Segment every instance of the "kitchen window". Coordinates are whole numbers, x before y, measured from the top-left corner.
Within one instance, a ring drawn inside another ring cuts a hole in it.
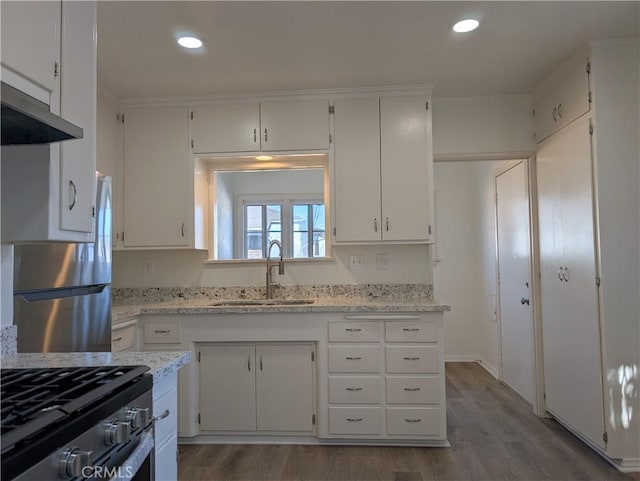
[[[243,261],[265,259],[269,243],[275,239],[282,243],[284,257],[297,260],[327,258],[329,254],[329,244],[326,240],[326,234],[329,230],[327,210],[328,188],[327,154],[277,155],[273,160],[266,162],[257,160],[253,157],[208,159],[210,171],[211,207],[211,233],[210,260],[229,261],[238,259]],[[276,248],[271,255],[280,255]]]

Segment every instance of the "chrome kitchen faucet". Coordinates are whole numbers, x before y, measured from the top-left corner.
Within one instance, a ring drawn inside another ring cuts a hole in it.
[[[280,253],[280,258],[278,264],[279,271],[279,275],[284,275],[285,271],[285,266],[283,256],[283,250],[282,245],[280,241],[273,239],[269,244],[267,252],[267,260],[266,283],[266,295],[267,299],[272,299],[272,288],[273,284],[272,279],[272,269],[275,265],[271,260],[271,251],[274,245],[278,246]]]

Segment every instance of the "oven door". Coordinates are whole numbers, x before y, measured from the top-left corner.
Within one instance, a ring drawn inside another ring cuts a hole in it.
[[[113,481],[152,481],[152,467],[154,464],[154,441],[153,430],[151,427],[145,430],[139,438],[133,451],[129,450],[113,457],[111,462],[102,468],[95,466],[93,471],[93,475],[90,479],[99,479]]]

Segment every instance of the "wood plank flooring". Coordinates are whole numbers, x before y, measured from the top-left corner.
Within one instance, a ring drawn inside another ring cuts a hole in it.
[[[280,445],[180,445],[179,481],[295,481],[358,481],[501,480],[607,481],[611,480],[640,481],[640,475],[620,473],[555,421],[536,417],[527,403],[475,363],[446,363],[448,435],[451,448],[361,447]]]

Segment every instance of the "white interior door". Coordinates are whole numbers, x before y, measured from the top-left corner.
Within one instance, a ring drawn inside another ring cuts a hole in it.
[[[496,202],[498,252],[501,352],[502,380],[524,398],[533,404],[535,400],[535,371],[533,317],[530,296],[530,237],[528,179],[525,162],[523,161],[496,176],[497,204]]]

